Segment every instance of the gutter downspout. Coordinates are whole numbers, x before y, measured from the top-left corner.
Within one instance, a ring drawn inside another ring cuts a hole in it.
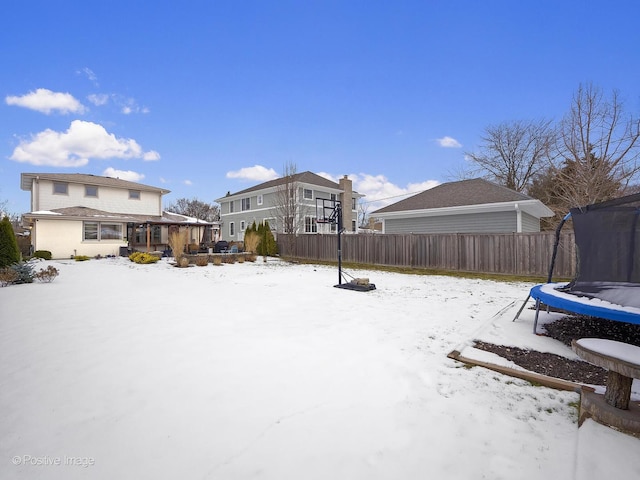
[[[515,206],[516,214],[516,233],[522,233],[522,212],[518,204],[517,203],[513,206]]]

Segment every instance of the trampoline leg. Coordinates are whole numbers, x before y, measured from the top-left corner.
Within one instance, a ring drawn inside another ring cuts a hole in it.
[[[537,299],[536,300],[535,311],[536,309],[535,315],[533,331],[534,334],[537,334],[537,327],[539,312],[540,305],[540,301],[541,300]]]
[[[520,308],[515,316],[512,321],[514,321],[518,319],[521,313],[525,307],[527,303],[530,298],[530,295],[527,296],[527,297]]]

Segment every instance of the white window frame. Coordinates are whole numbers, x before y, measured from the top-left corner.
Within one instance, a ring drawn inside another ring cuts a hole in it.
[[[240,231],[243,232],[246,230],[246,223],[243,219],[240,224]]]
[[[263,196],[264,195],[261,194],[257,195],[257,205],[263,205]]]
[[[68,183],[66,182],[53,182],[53,194],[56,195],[68,195]]]
[[[317,221],[316,217],[312,216],[305,216],[305,218],[304,229],[305,233],[317,233],[318,229]]]
[[[100,241],[122,241],[124,229],[121,223],[102,222],[90,221],[85,221],[83,224],[83,231],[82,235],[83,241],[99,242]],[[105,239],[103,236],[103,228],[110,228],[112,227],[117,227],[113,230],[119,231],[119,235],[112,237],[109,235],[104,235]],[[90,230],[86,229],[89,225],[94,227]],[[91,234],[89,239],[87,233]]]
[[[98,187],[94,185],[85,185],[85,197],[96,198],[98,198]],[[91,192],[95,192],[96,193],[91,193]]]
[[[242,211],[246,211],[251,209],[251,198],[249,197],[245,198],[244,197],[241,201],[241,209]]]
[[[311,189],[303,188],[303,199],[306,200],[313,200],[313,189]],[[307,192],[309,192],[309,196],[307,196]]]
[[[129,190],[129,199],[134,200],[140,200],[141,198],[141,191],[139,190]]]
[[[229,213],[234,213],[234,201],[230,201],[229,204]]]
[[[234,238],[235,236],[235,222],[230,222],[229,225],[229,234],[231,238]]]
[[[273,231],[277,231],[277,218],[273,217],[267,217],[269,218],[264,218],[262,221],[262,223],[268,222],[270,230]]]

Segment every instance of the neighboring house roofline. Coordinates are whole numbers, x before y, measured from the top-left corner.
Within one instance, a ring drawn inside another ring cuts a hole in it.
[[[479,204],[435,208],[385,212],[373,213],[371,214],[380,219],[392,218],[396,219],[405,218],[469,214],[473,214],[489,212],[510,211],[521,211],[533,216],[540,218],[545,217],[554,217],[554,212],[539,201],[535,199],[517,201]]]
[[[110,187],[153,192],[163,195],[170,193],[170,190],[151,186],[135,182],[110,177],[87,174],[44,173],[21,173],[21,190],[30,191],[34,180],[42,180],[55,181],[78,184]]]
[[[309,171],[295,174],[290,181],[296,183],[300,186],[320,187],[326,190],[334,190],[336,194],[343,192],[339,184],[314,173]],[[218,204],[225,201],[234,200],[244,197],[251,193],[257,193],[261,192],[270,193],[277,191],[279,186],[283,185],[288,181],[286,177],[279,177],[279,178],[262,183],[240,191],[228,194],[215,200]],[[359,198],[366,196],[355,191],[351,191],[354,197]]]
[[[469,207],[475,205],[510,203],[520,203],[534,201],[543,204],[537,200],[520,192],[515,191],[481,178],[444,183],[374,211],[370,214],[377,216],[389,213],[403,213],[409,211],[419,211],[458,207]],[[551,211],[545,207],[540,209],[543,214]]]

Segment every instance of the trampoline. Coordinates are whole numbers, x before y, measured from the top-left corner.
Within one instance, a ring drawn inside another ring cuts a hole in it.
[[[640,324],[640,193],[608,201],[572,209],[558,225],[547,283],[534,286],[514,319],[518,318],[530,297],[536,300],[536,311],[533,330],[536,334],[540,307],[544,305],[568,312],[616,321]],[[552,283],[553,271],[562,227],[571,218],[575,235],[577,270],[576,277],[569,283]]]

